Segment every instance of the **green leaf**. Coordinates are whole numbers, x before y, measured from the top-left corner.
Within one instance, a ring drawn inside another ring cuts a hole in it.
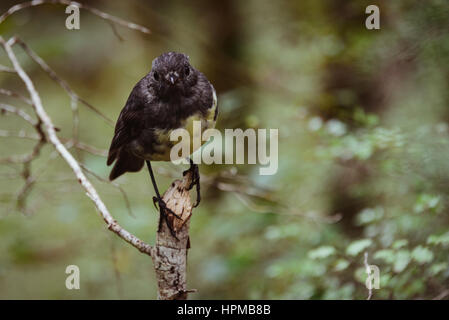
[[[360,267],[355,270],[354,275],[355,279],[360,282],[363,283],[366,281],[367,277],[367,275],[365,267]]]
[[[393,264],[395,260],[395,253],[393,250],[389,249],[383,249],[385,250],[380,250],[375,253],[374,255],[374,259],[379,259],[384,261],[390,264]]]
[[[392,244],[392,248],[395,249],[399,249],[408,245],[408,240],[406,239],[399,239],[401,240],[397,240]]]
[[[440,198],[438,195],[422,194],[418,197],[414,207],[414,211],[417,213],[421,213],[427,210],[436,211],[437,211],[439,205],[441,201],[440,202]]]
[[[445,246],[449,245],[449,231],[441,235],[430,235],[427,240],[427,243],[430,244],[437,245],[441,244],[441,245]]]
[[[396,255],[396,258],[394,264],[393,269],[396,273],[400,273],[401,272],[406,268],[410,261],[411,260],[410,253],[408,250],[399,250]]]
[[[312,259],[321,259],[326,258],[334,254],[335,254],[336,250],[334,247],[330,246],[322,246],[318,248],[313,250],[312,250],[308,253],[308,257]]]
[[[383,217],[384,213],[384,211],[382,207],[378,207],[374,208],[366,208],[361,211],[357,216],[356,221],[357,225],[365,225],[379,220]]]
[[[434,257],[434,255],[432,251],[420,245],[421,246],[417,246],[412,252],[411,255],[414,260],[421,264],[427,263],[432,261]]]
[[[431,276],[434,276],[443,271],[448,269],[448,267],[449,267],[447,262],[440,262],[442,263],[438,263],[431,266],[429,272]]]
[[[372,240],[370,239],[361,239],[363,240],[358,240],[353,242],[347,247],[346,252],[348,255],[355,256],[362,252],[365,249],[372,245]]]
[[[342,271],[346,269],[349,266],[350,262],[344,259],[338,259],[334,267],[334,271]]]

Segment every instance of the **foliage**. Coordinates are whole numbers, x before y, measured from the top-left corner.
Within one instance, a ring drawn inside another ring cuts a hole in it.
[[[194,66],[207,75],[219,93],[219,128],[279,128],[279,172],[273,176],[259,176],[257,165],[201,166],[203,181],[204,202],[193,213],[188,275],[189,285],[199,291],[191,298],[206,299],[366,299],[364,254],[368,253],[368,263],[380,267],[380,289],[373,291],[373,299],[430,299],[440,297],[449,287],[449,109],[448,80],[449,72],[449,4],[444,1],[378,1],[381,11],[381,31],[367,31],[364,26],[366,1],[231,1],[224,3],[198,2],[116,1],[100,2],[101,9],[151,28],[150,36],[119,28],[121,42],[104,22],[82,11],[80,31],[68,31],[63,27],[64,9],[50,6],[29,9],[7,19],[0,29],[5,38],[17,33],[57,71],[80,95],[112,119],[116,119],[134,83],[150,69],[152,59],[163,51],[176,50],[188,53]],[[16,207],[15,197],[24,181],[8,177],[20,167],[0,166],[0,298],[156,298],[154,281],[149,260],[110,234],[62,160],[53,159],[49,147],[32,169],[42,172],[27,201],[28,212],[24,216]],[[153,193],[146,171],[119,178],[120,186],[128,193],[134,217],[130,215],[118,189],[97,180],[96,187],[113,213],[124,227],[151,243],[158,222],[151,198]],[[44,103],[64,138],[72,136],[70,99],[32,63],[20,56],[39,88]],[[114,129],[80,105],[80,140],[106,150]],[[88,168],[104,178],[108,173],[104,158],[81,151],[76,156]],[[65,267],[72,263],[81,267],[81,291],[65,290]],[[1,138],[1,156],[27,151],[31,144],[26,141]],[[17,131],[26,127],[20,120],[4,114],[0,117],[1,130]],[[0,73],[0,87],[25,92],[9,75]],[[179,176],[184,168],[158,163],[157,167]],[[158,175],[159,188],[165,189],[172,178]],[[1,97],[2,101],[18,104],[13,98]],[[12,0],[0,4],[3,13]],[[223,184],[239,187],[230,192]],[[0,64],[8,64],[0,54]]]

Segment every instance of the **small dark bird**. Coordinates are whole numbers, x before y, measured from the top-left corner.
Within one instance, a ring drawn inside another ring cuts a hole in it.
[[[203,74],[191,66],[189,62],[189,57],[181,53],[167,52],[153,60],[151,71],[136,84],[118,118],[108,155],[107,166],[115,162],[109,177],[110,181],[127,172],[135,172],[140,171],[146,162],[156,195],[153,199],[154,203],[158,203],[161,216],[159,227],[163,218],[167,221],[166,212],[176,215],[167,207],[161,197],[155,180],[150,161],[170,161],[170,150],[176,142],[170,141],[170,133],[175,129],[184,128],[189,131],[191,139],[193,138],[193,120],[201,121],[203,130],[214,127],[218,112],[216,93],[212,85]],[[190,169],[184,172],[192,171],[193,181],[190,187],[197,186],[197,199],[195,207],[199,204],[200,198],[199,175],[198,166],[190,159]]]

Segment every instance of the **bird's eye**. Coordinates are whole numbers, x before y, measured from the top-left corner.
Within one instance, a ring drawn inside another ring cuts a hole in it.
[[[155,71],[153,75],[153,77],[157,82],[159,80],[159,76],[158,72]]]
[[[190,72],[190,70],[189,66],[186,66],[185,69],[185,75],[188,76]]]

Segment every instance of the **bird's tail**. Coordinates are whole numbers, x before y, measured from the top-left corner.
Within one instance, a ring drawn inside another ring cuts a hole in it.
[[[118,152],[116,161],[113,168],[110,173],[109,178],[111,181],[115,179],[126,172],[136,172],[141,170],[144,164],[144,160],[135,156],[129,152],[122,149]]]

